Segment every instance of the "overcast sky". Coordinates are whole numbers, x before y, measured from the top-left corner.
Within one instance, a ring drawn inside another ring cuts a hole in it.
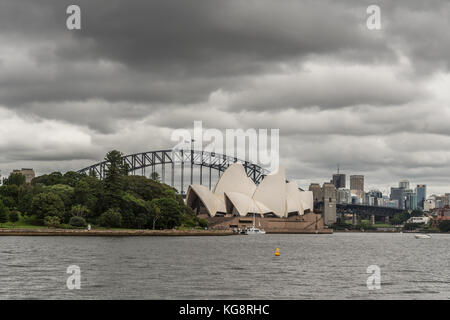
[[[194,120],[202,120],[205,128],[280,128],[280,161],[286,168],[288,176],[299,181],[304,189],[311,183],[328,181],[339,163],[345,174],[365,174],[366,189],[393,186],[401,179],[428,184],[429,192],[450,193],[450,2],[446,0],[337,1],[329,0],[80,0],[0,0],[0,168],[3,176],[15,168],[32,167],[40,174],[78,169],[101,160],[107,151],[114,149],[129,153],[172,147],[171,134],[176,128],[192,128]],[[81,8],[82,30],[66,30],[66,9],[69,4],[78,4]],[[372,3],[381,7],[381,30],[368,30],[366,9]]]

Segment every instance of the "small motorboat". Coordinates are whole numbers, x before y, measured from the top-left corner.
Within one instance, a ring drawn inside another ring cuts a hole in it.
[[[430,235],[426,234],[415,234],[415,238],[418,239],[430,239],[431,237]]]

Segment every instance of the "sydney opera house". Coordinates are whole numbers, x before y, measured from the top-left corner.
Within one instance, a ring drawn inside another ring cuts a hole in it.
[[[186,202],[198,215],[207,219],[212,228],[223,229],[245,228],[252,226],[255,218],[257,226],[260,226],[270,233],[317,233],[328,232],[324,227],[322,216],[313,213],[313,196],[311,191],[302,191],[295,181],[287,182],[284,167],[280,167],[277,171],[266,176],[258,186],[247,175],[243,166],[238,163],[234,163],[222,174],[213,191],[202,185],[194,184],[190,185],[187,192]]]

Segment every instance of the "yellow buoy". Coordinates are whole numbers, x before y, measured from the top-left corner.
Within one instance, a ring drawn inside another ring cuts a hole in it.
[[[280,256],[280,252],[279,248],[276,248],[275,252],[275,256]]]

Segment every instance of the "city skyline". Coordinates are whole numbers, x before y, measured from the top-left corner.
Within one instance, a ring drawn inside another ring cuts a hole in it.
[[[450,193],[450,190],[441,193],[437,192],[430,192],[430,190],[433,190],[432,186],[428,185],[425,183],[416,183],[407,179],[402,179],[392,185],[389,185],[384,188],[383,187],[369,186],[365,183],[366,181],[366,177],[364,174],[360,174],[356,175],[352,174],[349,175],[344,173],[345,179],[345,183],[346,187],[344,189],[352,190],[350,187],[350,180],[352,176],[363,176],[364,186],[364,192],[375,191],[380,191],[384,195],[390,195],[391,189],[399,186],[402,181],[408,181],[410,185],[410,189],[415,191],[417,187],[422,186],[426,186],[427,194],[426,192],[427,197],[434,195],[444,195]],[[332,179],[325,179],[322,181],[309,181],[308,185],[300,185],[301,188],[305,190],[308,189],[309,185],[316,183],[320,184],[332,182]],[[21,171],[15,168],[6,174],[2,175],[2,171],[0,169],[0,179],[7,178],[9,174]],[[306,179],[292,179],[298,182],[308,180]],[[48,174],[52,172],[46,172],[42,173],[37,173],[36,176],[44,174]],[[21,169],[24,170],[34,170],[31,168],[29,169]],[[349,183],[347,185],[347,179]],[[0,182],[1,185],[1,179]]]

